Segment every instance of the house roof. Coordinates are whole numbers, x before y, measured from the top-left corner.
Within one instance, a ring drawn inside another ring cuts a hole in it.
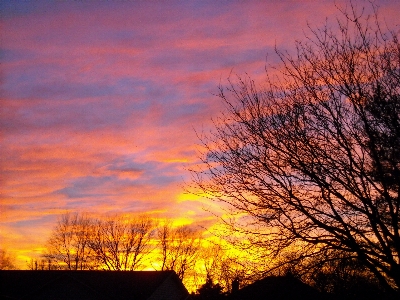
[[[237,291],[230,296],[229,299],[234,300],[242,300],[249,299],[253,300],[264,299],[285,300],[300,299],[305,299],[309,300],[314,299],[323,299],[322,295],[318,291],[290,275],[286,276],[270,276],[255,282]]]
[[[0,271],[0,299],[54,299],[55,296],[58,299],[88,299],[111,300],[115,299],[122,300],[127,299],[144,300],[149,298],[164,284],[172,285],[176,295],[180,295],[177,299],[185,299],[189,294],[174,271],[24,271],[20,270],[4,271]]]

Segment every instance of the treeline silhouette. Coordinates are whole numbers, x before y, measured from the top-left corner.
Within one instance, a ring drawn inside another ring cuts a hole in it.
[[[374,275],[355,259],[344,256],[340,252],[327,254],[328,262],[322,255],[319,260],[314,257],[307,262],[295,263],[270,270],[266,269],[262,262],[235,256],[215,240],[211,243],[202,237],[202,232],[190,226],[173,226],[172,220],[155,220],[144,216],[134,217],[112,216],[101,218],[79,213],[66,213],[61,216],[51,233],[41,259],[33,259],[27,264],[30,270],[108,270],[121,271],[149,269],[154,270],[174,270],[191,292],[194,299],[223,299],[227,297],[233,297],[234,291],[257,282],[268,276],[279,277],[291,276],[305,283],[324,295],[346,299],[362,296],[364,299],[385,298],[389,297]]]
[[[161,223],[150,218],[141,216],[133,218],[118,216],[110,216],[102,218],[96,218],[84,213],[66,213],[61,216],[51,233],[46,245],[46,250],[40,261],[32,261],[28,264],[30,269],[93,270],[140,270],[148,266],[161,270],[174,270],[182,280],[186,271],[192,268],[200,251],[201,237],[199,232],[188,226],[173,227],[171,221],[165,220]]]
[[[244,274],[249,273],[250,268],[247,262],[239,261],[237,257],[215,241],[206,240],[202,236],[202,230],[194,226],[174,226],[173,221],[166,219],[154,219],[144,216],[129,217],[119,216],[94,217],[86,213],[70,213],[62,214],[51,232],[46,244],[44,252],[39,259],[32,259],[28,262],[28,268],[32,270],[110,270],[117,271],[140,270],[173,270],[189,289],[194,289],[203,283],[207,275],[220,283],[224,290],[229,291],[233,280],[237,277],[243,277],[243,283],[250,282]]]

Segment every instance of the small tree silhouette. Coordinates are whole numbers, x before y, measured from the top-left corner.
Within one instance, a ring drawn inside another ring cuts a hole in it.
[[[214,285],[212,278],[209,276],[207,276],[206,281],[206,283],[204,284],[197,290],[199,295],[199,299],[205,299],[209,300],[220,299],[223,297],[223,292],[222,294],[223,287],[221,287],[218,283]]]

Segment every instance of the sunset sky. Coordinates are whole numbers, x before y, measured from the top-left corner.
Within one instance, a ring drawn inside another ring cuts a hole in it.
[[[19,267],[26,268],[26,260],[39,254],[58,216],[68,211],[117,214],[128,213],[179,219],[183,223],[197,223],[207,227],[214,223],[216,219],[203,208],[219,209],[217,204],[185,193],[185,182],[190,182],[190,173],[186,170],[199,162],[198,153],[200,147],[196,132],[207,132],[223,107],[216,95],[219,84],[226,85],[228,76],[247,73],[261,83],[267,64],[278,64],[273,48],[292,50],[295,39],[302,39],[309,23],[313,28],[323,25],[326,18],[333,20],[338,14],[334,1],[150,1],[13,1],[1,0],[0,5],[0,59],[1,63],[0,116],[0,246],[16,256]],[[380,15],[392,29],[400,30],[396,25],[400,11],[400,1],[376,1]],[[361,8],[368,1],[352,1]],[[339,7],[345,7],[346,1],[335,1]]]

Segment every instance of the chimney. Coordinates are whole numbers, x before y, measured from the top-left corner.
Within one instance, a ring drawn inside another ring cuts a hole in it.
[[[239,280],[237,276],[233,281],[232,284],[232,294],[236,293],[239,289]]]

